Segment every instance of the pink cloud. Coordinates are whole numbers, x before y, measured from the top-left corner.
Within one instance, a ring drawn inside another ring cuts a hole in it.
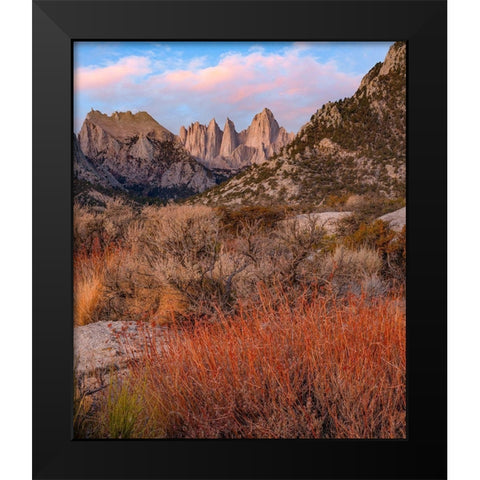
[[[304,116],[305,111],[309,112],[307,118],[325,102],[352,94],[360,81],[360,76],[353,77],[340,72],[334,63],[321,63],[312,56],[305,55],[302,48],[292,48],[284,54],[270,54],[259,50],[243,55],[238,53],[225,55],[217,65],[204,68],[200,67],[186,70],[175,70],[152,76],[148,82],[148,88],[155,92],[160,103],[162,97],[185,103],[192,108],[198,107],[200,111],[208,110],[209,105],[213,116],[225,111],[227,116],[235,119],[235,113],[248,110],[254,113],[266,107],[277,107],[274,112],[280,119],[291,120],[291,124],[299,124],[302,120],[294,117]],[[198,118],[199,121],[207,121],[207,118]]]
[[[217,66],[194,70],[179,70],[152,77],[152,82],[162,89],[172,91],[181,91],[186,94],[195,92],[208,94],[209,92],[235,103],[239,102],[252,95],[267,92],[276,91],[285,95],[297,95],[308,94],[323,88],[329,87],[336,91],[346,90],[351,91],[360,81],[360,77],[352,77],[338,71],[334,63],[322,64],[312,57],[300,55],[301,50],[293,49],[285,55],[271,54],[255,51],[245,56],[234,54],[224,57]]]
[[[188,66],[157,73],[150,72],[150,65],[146,57],[128,57],[108,67],[79,69],[76,73],[76,90],[88,90],[90,105],[95,105],[95,99],[111,106],[112,111],[120,108],[148,110],[161,124],[177,133],[180,126],[195,121],[206,123],[214,116],[222,127],[227,116],[233,120],[238,130],[246,128],[254,115],[266,107],[272,110],[279,123],[291,131],[297,131],[310,117],[319,108],[326,102],[352,95],[360,83],[361,77],[348,75],[340,71],[334,62],[322,63],[298,45],[279,54],[256,50],[251,51],[246,54],[232,53],[224,55],[216,65],[205,67],[202,62],[191,62]],[[152,73],[141,81],[133,81],[137,75],[142,75]],[[106,88],[115,84],[117,88]]]
[[[144,75],[150,72],[149,66],[150,62],[147,57],[130,56],[121,59],[115,64],[105,67],[87,67],[75,69],[74,84],[75,91],[96,89],[103,88],[116,84],[124,80],[132,77]]]
[[[201,92],[210,91],[221,85],[234,80],[235,72],[230,69],[225,65],[220,64],[213,67],[209,67],[192,71],[190,70],[181,70],[173,71],[154,77],[152,80],[162,86],[170,86],[177,89],[183,89],[194,92]]]

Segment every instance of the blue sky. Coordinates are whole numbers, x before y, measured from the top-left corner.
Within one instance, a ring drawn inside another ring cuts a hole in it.
[[[214,117],[222,130],[227,117],[234,121],[237,131],[246,128],[254,115],[266,107],[270,108],[280,124],[295,132],[326,102],[353,95],[363,76],[376,63],[383,60],[392,42],[169,42],[76,42],[74,48],[74,129],[78,132],[88,111],[92,108],[110,114],[116,111],[148,111],[160,124],[177,134],[181,126],[197,121],[206,124]]]

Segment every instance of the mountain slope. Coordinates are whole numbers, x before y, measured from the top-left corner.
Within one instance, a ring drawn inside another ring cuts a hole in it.
[[[198,196],[194,201],[210,204],[268,204],[280,202],[299,205],[306,204],[321,205],[328,195],[340,195],[373,193],[392,198],[405,196],[406,152],[406,44],[398,41],[389,50],[384,61],[377,64],[365,76],[353,97],[326,104],[313,115],[308,123],[303,126],[292,142],[262,165],[254,165],[226,182]]]
[[[86,158],[81,149],[75,133],[73,136],[73,171],[74,179],[92,184],[92,186],[97,186],[105,188],[117,188],[123,190],[122,186],[108,171],[104,171],[101,166],[97,168],[93,165],[91,161]]]
[[[147,113],[116,112],[109,116],[93,110],[87,115],[79,134],[80,149],[89,164],[102,178],[101,185],[106,178],[109,186],[142,196],[169,198],[185,197],[204,190],[216,184],[212,173],[188,154],[174,135],[159,124]],[[77,164],[85,166],[83,159],[77,155]],[[83,179],[95,183],[98,178],[88,179],[83,172]],[[87,171],[82,167],[74,167],[81,171]]]
[[[179,137],[188,152],[206,167],[212,169],[231,171],[235,172],[250,165],[262,163],[293,139],[294,134],[287,132],[284,128],[279,126],[273,114],[269,109],[265,108],[253,118],[251,125],[246,129],[237,134],[234,123],[228,117],[223,132],[213,118],[207,127],[196,122],[187,128],[181,126]]]

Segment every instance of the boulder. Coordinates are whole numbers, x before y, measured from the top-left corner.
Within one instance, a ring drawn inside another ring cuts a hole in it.
[[[406,224],[406,207],[405,207],[390,213],[384,215],[378,218],[378,220],[381,220],[389,224],[390,228],[395,231],[401,231]]]
[[[90,388],[95,388],[105,383],[111,373],[120,373],[125,370],[132,361],[139,358],[151,349],[158,351],[166,348],[166,337],[168,333],[168,327],[162,326],[153,326],[145,322],[122,321],[110,322],[102,321],[74,328],[74,369],[77,380]]]

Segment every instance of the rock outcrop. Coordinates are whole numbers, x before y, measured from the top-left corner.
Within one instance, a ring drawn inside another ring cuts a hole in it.
[[[187,136],[187,131],[184,126],[182,126],[179,133],[179,137],[182,144],[185,144]]]
[[[100,370],[105,371],[112,369],[117,370],[126,367],[130,361],[145,353],[145,344],[151,343],[150,347],[164,348],[165,338],[169,328],[162,326],[155,326],[145,323],[130,321],[121,321],[113,322],[101,321],[82,326],[74,327],[74,343],[75,371],[80,375],[90,375]]]
[[[212,173],[197,161],[185,150],[176,136],[156,122],[148,113],[116,112],[110,116],[93,110],[87,115],[79,134],[79,144],[82,152],[91,166],[109,179],[110,186],[123,189],[129,192],[144,196],[154,196],[162,198],[172,198],[186,196],[202,191],[216,184]]]
[[[94,186],[99,186],[103,188],[113,188],[123,190],[122,185],[109,172],[104,170],[101,165],[97,168],[86,158],[81,149],[75,134],[73,136],[73,171],[74,179],[86,182]]]
[[[206,127],[197,122],[190,126],[186,132],[185,141],[184,145],[186,149],[192,156],[197,157],[204,156],[206,151]],[[179,137],[181,138],[182,133],[181,131]]]
[[[235,129],[234,123],[228,118],[227,118],[224,129],[221,142],[220,155],[221,157],[226,158],[230,157],[237,146],[237,139],[238,135]]]
[[[204,154],[206,160],[211,161],[219,155],[221,150],[222,136],[222,132],[214,119],[212,119],[209,124],[206,130],[206,146]]]
[[[251,125],[246,129],[238,133],[232,120],[227,119],[222,132],[213,118],[208,126],[202,125],[196,122],[187,128],[182,126],[179,133],[179,138],[187,151],[201,163],[211,169],[237,171],[249,165],[263,163],[272,155],[276,153],[294,137],[294,133],[288,133],[284,128],[279,126],[271,111],[266,108],[253,118]]]
[[[406,224],[406,207],[401,208],[401,209],[391,212],[380,217],[377,219],[385,222],[389,224],[390,228],[395,231],[401,231]]]
[[[169,331],[168,327],[151,325],[143,322],[125,321],[119,321],[113,322],[102,321],[74,328],[74,371],[78,386],[83,393],[93,393],[107,386],[112,382],[112,374],[116,380],[128,374],[128,367],[135,361],[140,359],[150,350],[160,353],[168,348],[168,339]]]

